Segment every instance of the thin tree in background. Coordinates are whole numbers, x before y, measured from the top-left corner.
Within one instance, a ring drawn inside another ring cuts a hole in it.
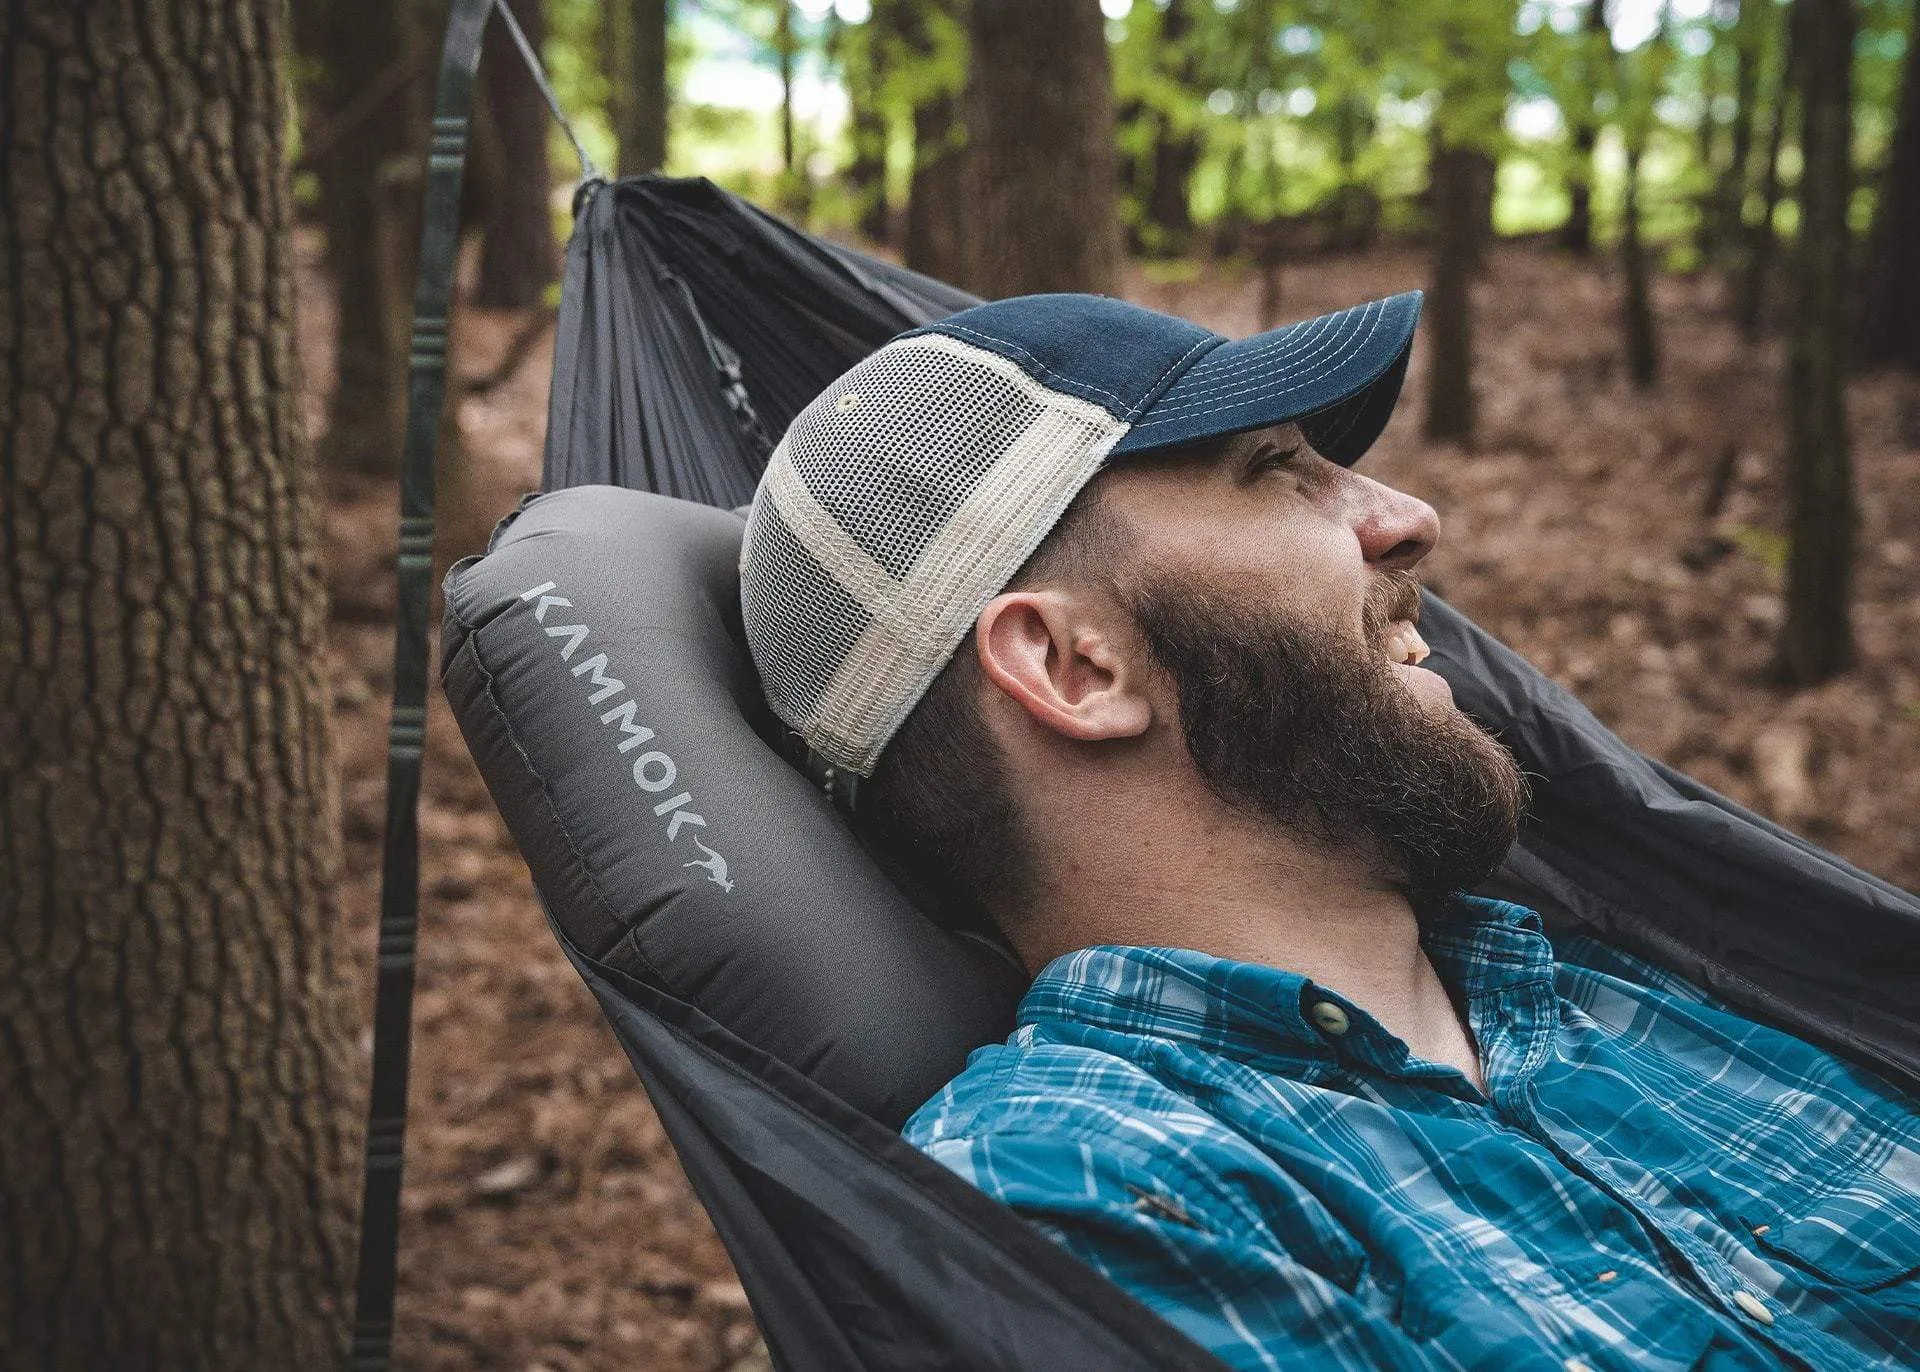
[[[1120,253],[1116,127],[1104,20],[1096,0],[973,0],[969,17],[970,61],[964,104],[969,147],[967,163],[968,284],[989,298],[1043,291],[1114,291],[1118,286]]]
[[[1620,246],[1623,330],[1629,377],[1637,388],[1651,388],[1659,375],[1659,348],[1651,294],[1650,272],[1642,233],[1641,170],[1656,116],[1655,111],[1670,51],[1667,42],[1667,9],[1662,4],[1654,34],[1643,48],[1627,60],[1632,72],[1621,85],[1622,127],[1626,161],[1624,181]]]
[[[867,24],[849,25],[833,18],[829,46],[839,63],[848,100],[850,159],[842,179],[855,207],[857,225],[862,235],[872,242],[885,243],[890,235],[890,208],[887,181],[887,155],[890,132],[886,99],[889,58],[897,43],[891,31],[897,8],[883,3],[874,6]]]
[[[1721,176],[1723,133],[1728,122],[1720,113],[1723,103],[1730,100],[1729,83],[1733,34],[1739,19],[1740,0],[1711,0],[1705,20],[1710,47],[1697,60],[1700,84],[1700,114],[1696,129],[1696,154],[1701,178],[1697,195],[1694,234],[1695,249],[1703,263],[1717,256],[1722,220],[1717,210],[1725,179]],[[1668,11],[1663,5],[1660,18],[1663,30]]]
[[[330,951],[340,847],[323,664],[324,610],[293,338],[282,5],[228,0],[16,0],[0,33],[8,153],[2,177],[14,304],[0,316],[0,577],[11,607],[0,619],[0,1208],[0,1361],[17,1368],[329,1368],[344,1362],[344,1300],[352,1274],[352,1049]]]
[[[968,68],[965,30],[957,10],[959,0],[881,0],[897,17],[901,42],[902,67],[897,74],[911,107],[912,161],[903,250],[906,266],[944,280],[961,280],[965,274],[963,225],[967,155],[960,97]]]
[[[483,243],[473,303],[488,308],[524,309],[539,305],[555,275],[557,254],[550,200],[551,178],[548,155],[549,110],[503,24],[493,22],[486,37],[480,74],[483,95],[490,113],[499,170],[485,202],[482,218]],[[510,8],[537,53],[545,34],[543,0],[510,0]]]
[[[610,113],[618,146],[618,172],[623,177],[660,169],[666,163],[669,126],[668,36],[671,17],[669,0],[606,0],[604,15],[607,47],[606,58],[610,90]]]
[[[318,23],[325,120],[308,155],[318,175],[329,272],[337,302],[336,383],[329,405],[321,458],[335,468],[381,474],[395,470],[406,421],[406,374],[410,289],[417,240],[417,211],[426,125],[419,102],[425,66],[409,41],[408,16],[393,0],[329,0]]]
[[[1920,372],[1920,26],[1917,22],[1910,31],[1890,152],[1881,181],[1861,283],[1859,324],[1855,358],[1863,366],[1895,365]]]
[[[1593,100],[1613,59],[1605,0],[1589,0],[1579,40],[1578,80],[1582,93],[1571,130],[1572,157],[1569,181],[1569,213],[1558,234],[1559,246],[1582,257],[1591,254],[1593,243],[1592,192],[1594,180],[1594,160],[1600,125]]]
[[[789,212],[804,219],[810,198],[810,189],[798,149],[795,110],[795,90],[800,40],[794,26],[793,0],[772,0],[774,16],[772,46],[781,87],[779,122],[782,169],[780,200]]]
[[[1189,186],[1200,157],[1200,142],[1196,129],[1167,109],[1156,109],[1152,114],[1152,141],[1145,165],[1144,220],[1153,228],[1153,247],[1160,252],[1176,253],[1184,249],[1193,231]],[[1192,100],[1196,98],[1197,63],[1193,45],[1191,0],[1168,0],[1159,17],[1158,65],[1168,81]]]
[[[1644,140],[1630,140],[1627,144],[1620,246],[1622,281],[1623,329],[1629,376],[1636,387],[1647,390],[1657,382],[1659,373],[1659,347],[1651,294],[1650,273],[1642,233],[1640,168],[1645,154]]]
[[[1856,19],[1851,0],[1795,0],[1791,20],[1797,64],[1804,166],[1799,195],[1801,222],[1795,268],[1796,316],[1789,344],[1788,399],[1791,552],[1788,559],[1787,612],[1779,654],[1782,673],[1791,684],[1814,685],[1846,667],[1852,652],[1850,613],[1855,513],[1845,407],[1849,232],[1846,213],[1851,189],[1852,58]]]
[[[1758,337],[1778,238],[1775,223],[1782,194],[1781,166],[1785,135],[1800,97],[1796,75],[1800,42],[1794,25],[1790,23],[1781,31],[1777,82],[1771,113],[1767,143],[1761,159],[1758,216],[1747,225],[1746,244],[1735,314],[1742,334],[1749,342]]]
[[[1710,209],[1718,222],[1711,239],[1714,254],[1723,255],[1729,246],[1737,243],[1744,229],[1743,212],[1751,180],[1757,93],[1770,5],[1730,0],[1736,12],[1730,37],[1734,47],[1733,111],[1729,123],[1729,155],[1716,180],[1715,192]]]
[[[1436,225],[1436,241],[1430,291],[1425,316],[1430,338],[1427,404],[1423,430],[1429,439],[1467,444],[1472,442],[1475,420],[1472,374],[1473,335],[1471,289],[1480,223],[1478,204],[1482,169],[1471,148],[1442,137],[1433,156],[1431,173]]]

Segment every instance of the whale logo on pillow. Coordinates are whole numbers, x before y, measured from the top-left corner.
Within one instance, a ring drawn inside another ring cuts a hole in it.
[[[535,602],[533,616],[549,637],[564,640],[559,652],[562,661],[571,663],[592,632],[584,623],[545,623],[550,610],[573,608],[571,601],[557,593],[557,584],[549,580],[520,594],[520,602]],[[637,702],[629,695],[598,714],[601,724],[614,727],[615,749],[625,761],[626,755],[655,741],[655,731],[637,722]],[[678,774],[677,764],[668,753],[655,747],[633,757],[630,764],[634,785],[651,796],[673,791]],[[624,682],[610,675],[607,653],[599,652],[570,666],[572,676],[585,679],[588,705],[600,708],[628,691]],[[668,842],[677,842],[683,828],[705,829],[708,821],[692,809],[692,792],[682,790],[652,804],[653,815],[664,820]],[[735,884],[730,878],[727,859],[693,835],[688,836],[705,856],[682,865],[707,869],[709,880],[730,894]]]

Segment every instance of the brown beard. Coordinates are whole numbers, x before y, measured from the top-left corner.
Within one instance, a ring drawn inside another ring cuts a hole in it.
[[[1457,709],[1421,702],[1398,677],[1377,645],[1387,624],[1418,615],[1418,584],[1405,572],[1391,572],[1373,586],[1363,614],[1364,638],[1348,627],[1265,614],[1163,575],[1123,592],[1154,657],[1176,683],[1184,741],[1204,782],[1222,800],[1330,848],[1366,856],[1424,913],[1490,874],[1513,843],[1526,799],[1525,778],[1506,749]]]

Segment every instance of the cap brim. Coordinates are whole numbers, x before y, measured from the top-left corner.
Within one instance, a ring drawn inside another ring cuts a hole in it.
[[[1219,345],[1183,373],[1143,412],[1112,450],[1115,457],[1210,440],[1256,428],[1298,421],[1314,449],[1333,462],[1351,466],[1373,443],[1386,426],[1404,380],[1423,296],[1416,290]]]

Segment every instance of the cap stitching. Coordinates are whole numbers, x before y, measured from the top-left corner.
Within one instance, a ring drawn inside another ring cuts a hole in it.
[[[985,332],[944,321],[932,327],[937,330],[949,330],[1011,349],[1042,374],[1049,376],[1060,376],[1068,383],[1106,396],[1117,404],[1124,406],[1126,402],[1124,398],[1113,392],[1090,382],[1082,382],[1063,375],[1034,356],[1018,344]]]
[[[1142,420],[1136,427],[1143,429],[1169,424],[1189,422],[1200,417],[1234,408],[1250,396],[1272,398],[1299,393],[1310,385],[1335,374],[1340,363],[1351,360],[1357,351],[1356,347],[1344,350],[1328,361],[1332,364],[1301,378],[1293,384],[1279,390],[1256,384],[1241,386],[1216,394],[1213,403],[1200,407],[1176,404],[1164,415],[1159,415]],[[1362,346],[1375,330],[1370,330],[1367,339],[1354,340]],[[1201,388],[1196,395],[1208,390],[1218,388]],[[1350,394],[1356,394],[1365,387],[1360,387]],[[1271,373],[1261,379],[1272,379]]]
[[[1263,367],[1257,358],[1249,357],[1228,363],[1217,372],[1203,377],[1190,391],[1174,398],[1173,410],[1188,408],[1183,402],[1217,394],[1231,394],[1250,389],[1257,381],[1242,374],[1258,370],[1258,383],[1299,372],[1302,368],[1324,362],[1337,362],[1349,359],[1366,346],[1377,332],[1384,314],[1369,321],[1364,314],[1353,318],[1351,331],[1345,330],[1346,320],[1339,320],[1329,336],[1314,340],[1311,348],[1303,348],[1291,367]]]
[[[1361,305],[1276,330],[1256,347],[1249,348],[1222,366],[1213,376],[1222,379],[1233,376],[1260,363],[1260,359],[1277,347],[1298,347],[1303,340],[1293,336],[1313,327],[1330,325],[1337,329],[1351,320],[1355,323],[1357,335],[1359,324],[1365,322],[1371,313],[1378,310],[1380,318],[1373,321],[1374,330],[1387,313],[1386,307],[1402,297],[1391,297],[1382,300],[1365,302]]]
[[[1210,398],[1236,395],[1251,390],[1271,391],[1273,382],[1288,377],[1298,377],[1286,390],[1297,390],[1331,373],[1358,354],[1365,341],[1353,333],[1323,341],[1310,353],[1304,352],[1285,363],[1275,363],[1258,370],[1250,369],[1253,375],[1226,379],[1204,376],[1196,380],[1189,390],[1171,392],[1165,412],[1175,414],[1197,408]]]
[[[1277,352],[1283,355],[1290,353],[1306,360],[1371,336],[1377,329],[1379,317],[1370,318],[1372,306],[1364,306],[1355,310],[1313,321],[1319,328],[1309,336],[1302,329],[1301,336],[1285,339],[1286,347],[1280,347],[1282,340],[1275,339],[1256,349],[1249,349],[1224,362],[1218,369],[1208,373],[1202,384],[1208,390],[1239,383],[1248,372],[1263,369],[1270,365],[1267,360]]]
[[[1208,342],[1221,341],[1216,334],[1197,340],[1195,344],[1168,365],[1143,392],[1142,398],[1124,417],[1130,422],[1136,418],[1149,403],[1149,398],[1156,400],[1160,397],[1156,393],[1172,372]]]

